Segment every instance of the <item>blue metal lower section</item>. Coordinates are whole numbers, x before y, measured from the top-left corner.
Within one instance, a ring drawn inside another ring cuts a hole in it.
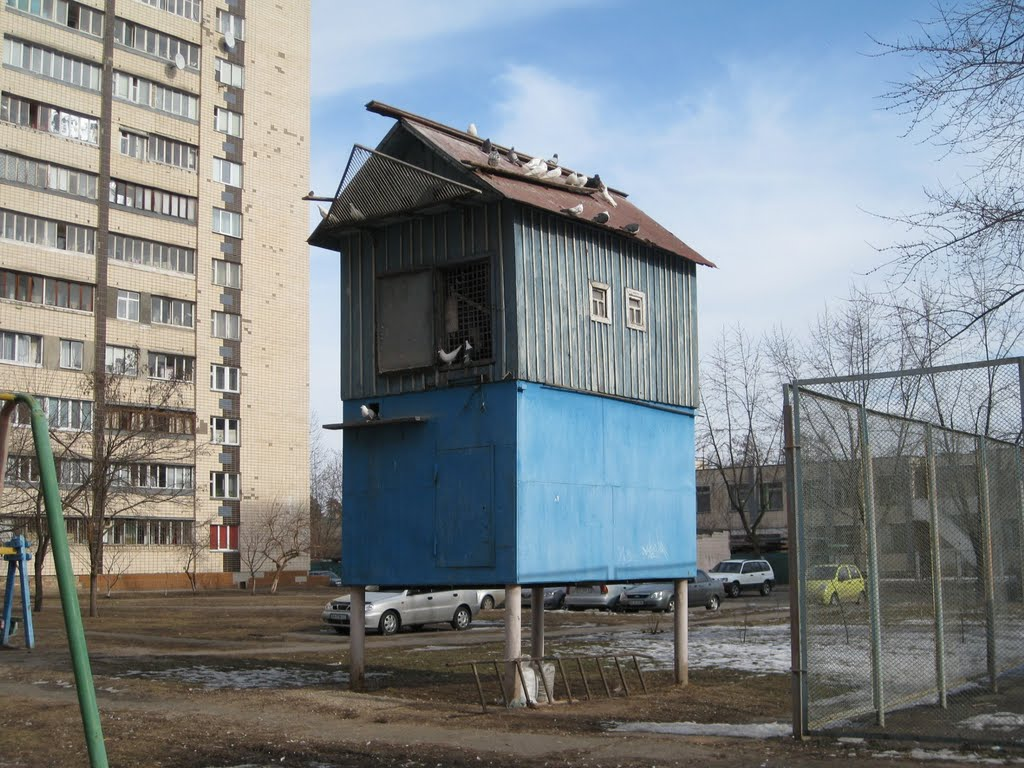
[[[382,423],[345,430],[342,575],[347,583],[391,585],[489,585],[682,578],[694,575],[696,555],[693,413],[562,390],[524,382],[508,381],[344,403],[344,422],[360,423],[360,405],[374,402]],[[416,417],[426,421],[386,422]]]

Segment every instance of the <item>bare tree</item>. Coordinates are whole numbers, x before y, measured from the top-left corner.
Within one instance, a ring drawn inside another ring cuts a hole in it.
[[[1017,0],[975,0],[959,3],[945,1],[937,7],[937,18],[922,24],[916,37],[879,44],[884,53],[910,57],[918,66],[916,73],[886,94],[892,108],[908,116],[911,132],[923,132],[945,153],[964,157],[973,170],[958,185],[928,190],[925,208],[917,213],[893,218],[909,226],[913,235],[890,249],[894,274],[900,284],[910,286],[933,274],[945,278],[933,293],[929,311],[945,342],[953,340],[992,314],[1018,315],[1024,296],[1024,123],[1024,8]]]
[[[268,562],[268,558],[266,553],[269,534],[266,528],[258,524],[256,520],[247,520],[245,525],[240,526],[239,535],[239,550],[240,562],[243,568],[248,575],[248,584],[251,594],[255,595],[257,575],[262,573]]]
[[[282,573],[290,563],[309,552],[310,532],[310,519],[308,509],[303,505],[294,505],[277,500],[261,505],[246,523],[245,527],[262,529],[259,548],[267,563],[273,566],[273,576],[270,590],[271,594],[276,593]]]
[[[182,568],[189,582],[192,593],[196,593],[198,585],[198,568],[200,560],[203,554],[207,549],[206,545],[196,534],[195,528],[193,528],[192,534],[181,547],[182,557]]]
[[[340,452],[329,447],[324,439],[317,415],[312,413],[310,425],[310,500],[309,504],[310,522],[310,557],[316,559],[334,560],[340,558],[341,546],[342,473],[342,457]]]
[[[767,482],[766,471],[781,464],[781,387],[771,373],[762,345],[737,326],[723,331],[710,356],[702,363],[701,409],[698,421],[698,449],[704,466],[713,468],[727,492],[730,511],[738,516],[750,545],[760,555],[761,547],[758,531],[767,508],[762,497]]]

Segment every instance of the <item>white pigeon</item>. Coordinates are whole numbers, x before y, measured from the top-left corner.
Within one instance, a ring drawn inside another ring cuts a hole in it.
[[[329,214],[329,213],[328,209],[325,209],[322,205],[318,205],[318,209],[320,214],[323,219],[326,219]]]
[[[546,170],[546,165],[543,160],[539,157],[535,157],[524,165],[524,170],[528,170],[540,168],[543,164]]]
[[[360,406],[360,410],[361,414],[366,421],[370,421],[374,420],[378,417],[378,413],[368,406],[364,404]]]
[[[572,216],[578,216],[582,214],[584,206],[582,201],[575,206],[571,208],[562,209],[562,213],[563,212]]]
[[[349,204],[349,214],[352,219],[357,220],[361,220],[366,218],[364,214],[351,202]]]
[[[582,188],[586,185],[590,178],[583,174],[578,174],[577,179],[577,186]]]
[[[451,366],[463,349],[463,344],[459,344],[456,348],[449,352],[439,349],[436,351],[441,361],[445,363],[446,365]]]
[[[575,172],[571,172],[567,177],[565,181],[566,185],[574,187],[577,185],[577,175]]]
[[[463,362],[466,363],[470,362],[470,353],[473,348],[468,338],[463,343]]]
[[[474,137],[478,137],[478,132],[475,123],[471,122],[468,126],[467,131],[468,134]]]
[[[612,196],[608,190],[607,186],[603,182],[599,189],[602,196],[608,203],[614,207],[617,207],[617,203]]]
[[[531,177],[539,177],[543,175],[547,172],[547,168],[546,164],[542,163],[532,167],[526,168],[525,175]]]
[[[558,165],[543,173],[542,178],[549,179],[554,179],[560,177],[562,174],[562,169]]]

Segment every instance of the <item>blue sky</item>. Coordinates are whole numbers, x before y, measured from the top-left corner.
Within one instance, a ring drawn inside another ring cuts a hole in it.
[[[956,172],[934,147],[903,135],[907,120],[884,109],[883,93],[914,66],[909,60],[879,56],[869,36],[888,41],[910,33],[934,14],[930,2],[688,2],[672,0],[397,0],[386,3],[313,0],[312,188],[319,194],[334,193],[353,143],[375,146],[394,122],[365,111],[364,104],[374,99],[462,128],[474,121],[482,135],[532,154],[558,153],[568,167],[599,174],[720,268],[698,270],[700,343],[707,349],[726,325],[739,322],[752,334],[779,324],[799,335],[828,304],[843,301],[852,282],[883,261],[876,249],[901,235],[876,215],[912,211],[922,204],[922,189]],[[311,405],[323,423],[339,420],[338,255],[311,248]],[[312,207],[310,227],[320,219]]]

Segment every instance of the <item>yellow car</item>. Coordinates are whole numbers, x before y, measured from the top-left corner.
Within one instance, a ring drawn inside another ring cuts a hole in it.
[[[866,598],[864,578],[857,566],[848,564],[825,564],[811,566],[807,574],[806,586],[808,600],[820,602],[825,605],[860,603]]]

